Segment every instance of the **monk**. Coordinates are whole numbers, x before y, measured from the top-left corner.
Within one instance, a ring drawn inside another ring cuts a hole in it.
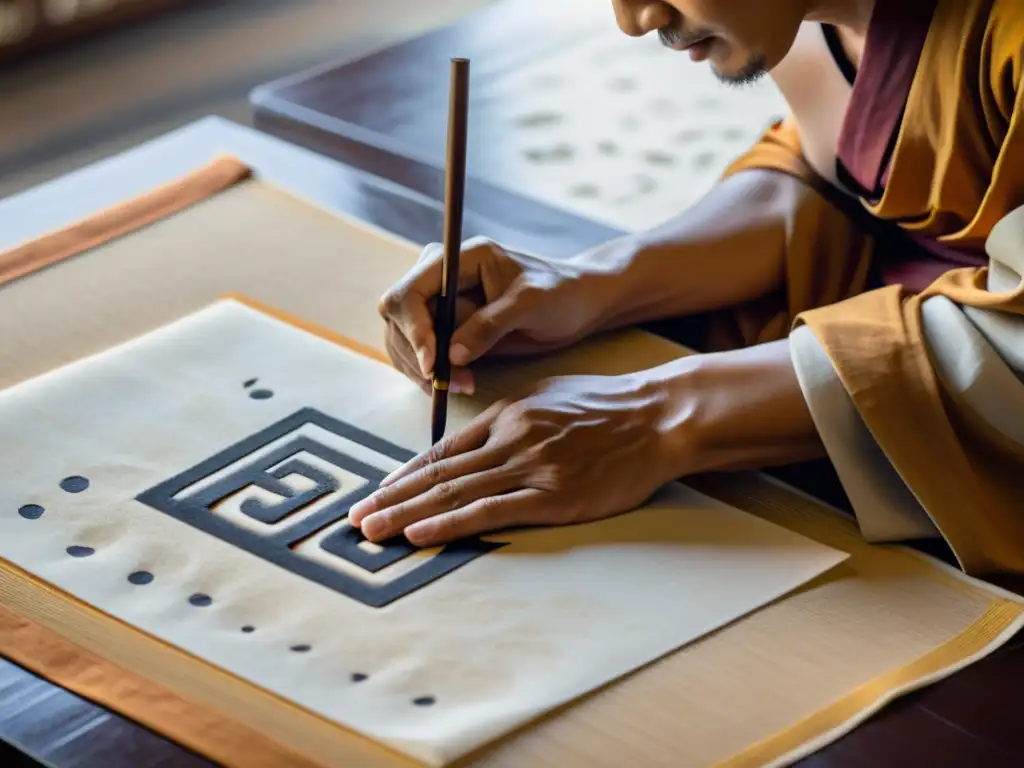
[[[732,165],[709,194],[675,220],[646,233],[625,236],[562,262],[518,254],[486,241],[468,242],[463,249],[461,284],[473,298],[450,347],[455,389],[473,392],[472,364],[486,355],[512,355],[557,349],[598,331],[665,318],[701,318],[705,330],[697,354],[624,377],[570,376],[544,382],[521,400],[501,403],[388,478],[379,491],[351,511],[351,519],[374,542],[402,533],[422,546],[514,525],[577,523],[635,509],[665,482],[696,473],[777,466],[827,456],[836,468],[866,539],[880,543],[943,536],[965,572],[1024,572],[1024,1],[999,0],[612,0],[618,25],[629,35],[657,34],[665,45],[709,65],[727,85],[771,76],[789,104],[790,112]],[[439,246],[427,246],[417,266],[380,301],[393,362],[412,379],[428,389],[436,349],[428,303],[440,287]]]

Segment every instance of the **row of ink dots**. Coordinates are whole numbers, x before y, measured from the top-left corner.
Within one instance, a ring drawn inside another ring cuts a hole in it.
[[[70,476],[60,481],[60,488],[68,493],[75,494],[83,492],[89,488],[89,479],[79,476]],[[127,576],[127,581],[136,586],[144,586],[152,583],[156,577],[149,571],[141,570],[133,572]],[[38,520],[46,510],[38,504],[27,504],[19,508],[18,512],[21,517],[28,520]],[[86,558],[95,554],[95,548],[79,545],[69,545],[65,551],[72,558]],[[199,608],[207,607],[213,604],[213,600],[209,595],[202,593],[195,593],[189,596],[188,601],[192,606]],[[415,706],[426,707],[436,703],[436,697],[427,695],[414,698],[412,702]],[[312,645],[301,643],[290,646],[291,651],[297,653],[306,653],[312,650]],[[355,672],[350,675],[351,682],[356,683],[368,680],[370,676],[361,672]],[[241,633],[250,634],[256,631],[256,626],[246,624],[240,628]]]

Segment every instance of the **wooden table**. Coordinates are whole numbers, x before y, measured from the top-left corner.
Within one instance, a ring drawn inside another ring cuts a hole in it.
[[[429,195],[410,191],[248,129],[211,117],[126,153],[0,202],[0,250],[68,223],[166,181],[203,162],[216,152],[229,151],[251,165],[265,178],[306,199],[333,210],[354,215],[420,243],[440,238],[441,206]],[[1024,748],[1024,730],[1015,706],[1017,689],[1024,678],[1024,641],[1017,640],[986,659],[946,681],[897,703],[850,735],[801,763],[808,766],[1013,765]],[[141,727],[56,687],[0,658],[0,737],[41,763],[62,768],[209,767],[209,763]],[[613,235],[609,230],[504,193],[478,188],[466,224],[467,235],[482,234],[555,255],[566,255]],[[426,173],[424,164],[397,155],[390,160],[395,178],[422,179]],[[0,765],[15,765],[15,758],[0,745]],[[487,216],[504,210],[509,218],[502,221]],[[543,221],[543,231],[531,226]]]

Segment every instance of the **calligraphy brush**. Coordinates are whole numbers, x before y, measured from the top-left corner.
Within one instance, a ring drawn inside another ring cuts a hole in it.
[[[450,90],[448,124],[441,293],[437,301],[435,318],[436,354],[432,394],[432,443],[436,444],[445,435],[448,393],[450,385],[451,368],[449,353],[451,337],[455,329],[459,274],[459,267],[465,188],[468,118],[469,60],[464,58],[452,58],[450,69]]]

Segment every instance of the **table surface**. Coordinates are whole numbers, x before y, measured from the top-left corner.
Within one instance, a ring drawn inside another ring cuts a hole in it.
[[[233,153],[270,181],[319,206],[358,217],[420,243],[439,239],[442,229],[440,163],[428,153],[406,153],[369,142],[361,155],[358,133],[338,136],[334,155],[393,180],[386,181],[342,165],[316,153],[215,118],[208,118],[123,154],[0,202],[0,251],[163,183],[223,152]],[[1019,765],[1024,746],[1024,719],[1016,709],[1017,688],[1024,679],[1024,639],[1017,638],[985,659],[942,682],[897,701],[849,735],[803,761],[801,765],[829,768],[861,766]],[[154,734],[0,659],[0,737],[44,764],[63,767],[209,766],[207,762]],[[568,255],[617,234],[612,230],[482,184],[472,188],[465,223],[467,236],[482,234],[526,250],[537,250],[553,256]],[[398,47],[393,60],[385,52],[372,56],[394,75],[406,67],[416,71],[416,47],[435,45],[430,36]],[[298,122],[279,130],[295,142],[314,135],[307,144],[323,152],[331,132]],[[344,66],[315,75],[327,91],[332,76],[349,83],[351,70]],[[369,66],[365,60],[351,65],[362,73]],[[4,766],[14,763],[0,748]],[[454,33],[450,29],[439,32],[435,40]],[[471,30],[479,18],[465,24]]]

